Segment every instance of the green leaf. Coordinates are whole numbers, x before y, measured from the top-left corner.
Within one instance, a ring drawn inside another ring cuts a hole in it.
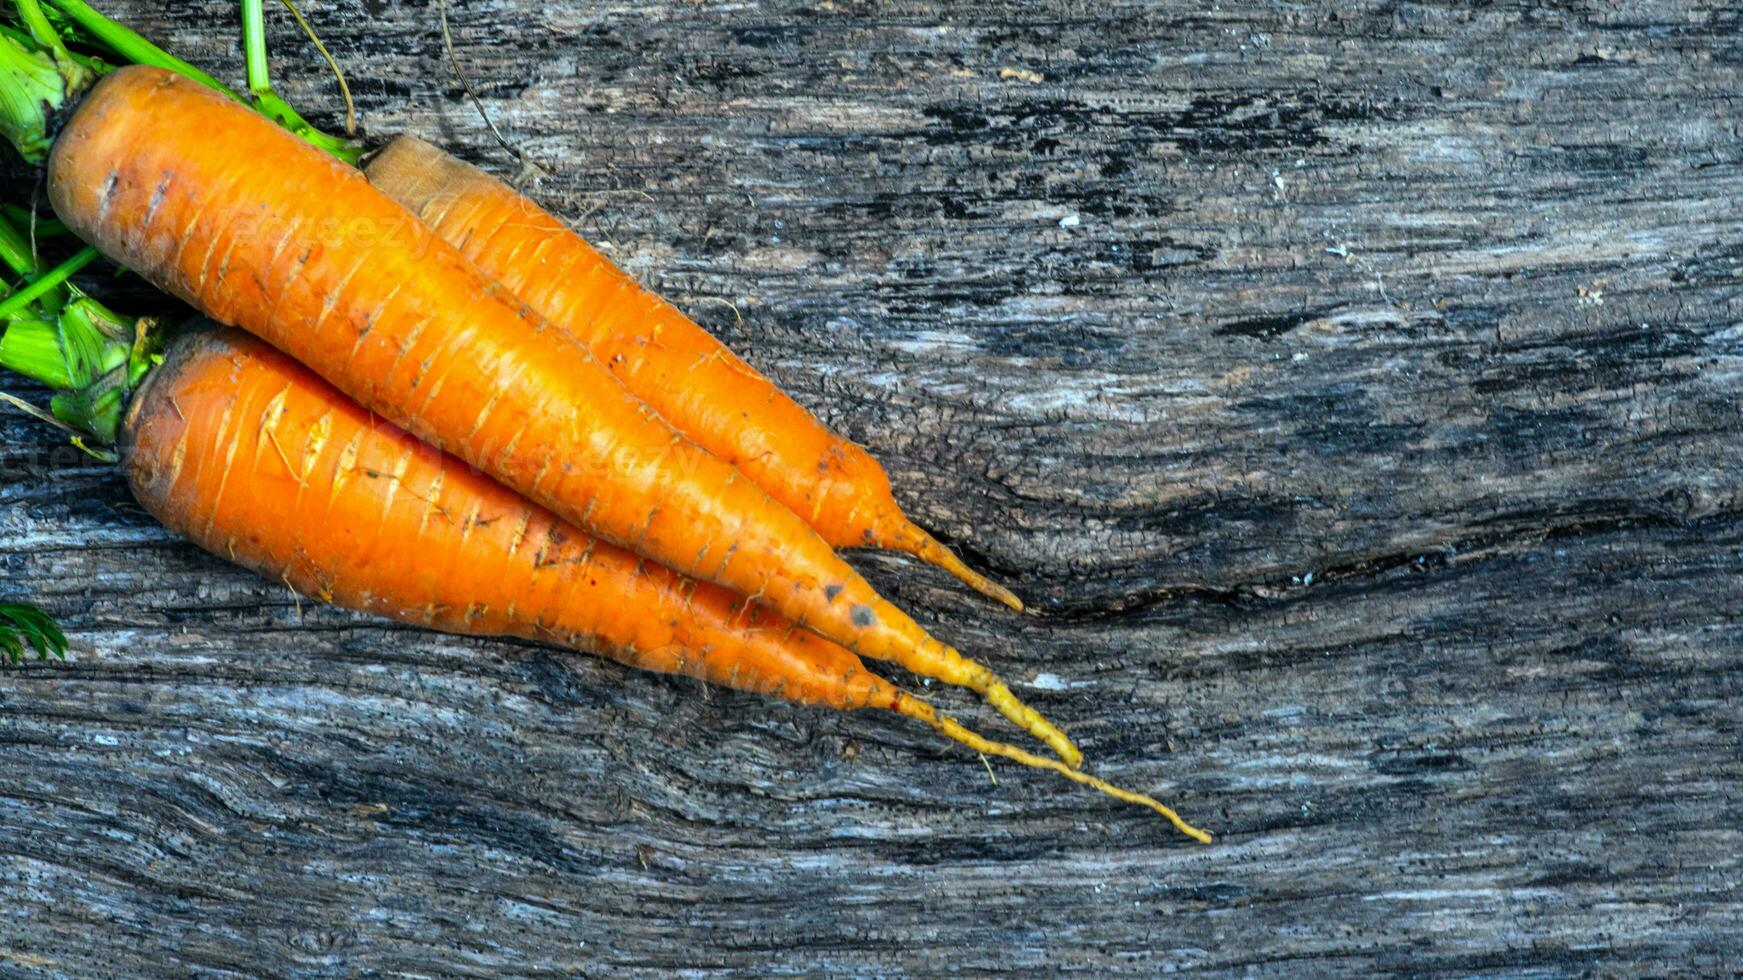
[[[57,658],[64,660],[68,641],[52,617],[33,606],[15,603],[0,603],[0,652],[14,665],[22,660],[27,647],[35,650],[39,659]]]

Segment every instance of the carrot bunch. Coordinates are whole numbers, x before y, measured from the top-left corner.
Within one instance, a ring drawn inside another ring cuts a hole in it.
[[[91,343],[118,366],[80,387],[57,415],[92,434],[115,436],[133,493],[160,521],[210,550],[328,601],[447,631],[534,638],[602,653],[630,664],[830,707],[894,709],[980,751],[1043,768],[1162,813],[1185,832],[1208,840],[1160,804],[1077,771],[1082,754],[1058,728],[1019,699],[991,670],[931,636],[835,554],[838,546],[869,545],[908,550],[1019,609],[1016,597],[973,572],[900,512],[883,471],[863,450],[834,434],[669,304],[645,291],[552,217],[502,184],[410,138],[395,142],[364,174],[299,133],[283,110],[269,118],[170,59],[93,75],[27,0],[18,4],[29,39],[0,34],[0,105],[42,106],[6,131],[26,159],[46,162],[48,198],[64,226],[108,257],[237,332],[195,332],[153,356],[150,343],[104,335]],[[980,737],[863,668],[862,655],[970,689],[1051,749],[1062,762]],[[62,7],[114,50],[135,44],[77,2]]]

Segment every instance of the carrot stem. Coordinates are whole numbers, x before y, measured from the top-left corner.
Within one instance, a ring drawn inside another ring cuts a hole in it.
[[[240,7],[247,85],[250,93],[258,99],[264,94],[272,94],[264,31],[264,12],[261,0],[241,0]]]
[[[49,0],[52,4],[88,34],[125,61],[151,65],[175,72],[201,84],[242,101],[240,95],[205,71],[165,51],[129,28],[101,14],[82,0]]]
[[[1164,817],[1181,833],[1203,843],[1212,843],[1212,835],[1188,823],[1169,807],[1148,796],[1120,788],[1099,778],[1071,768],[1057,760],[1038,756],[1006,743],[990,740],[963,726],[947,716],[941,715],[930,705],[906,694],[898,693],[892,709],[903,715],[921,721],[941,734],[984,755],[996,755],[1029,767],[1053,771],[1075,782],[1095,789],[1113,798],[1152,809]]]
[[[95,247],[87,245],[72,256],[26,286],[0,302],[0,320],[7,318],[36,302],[39,298],[53,290],[98,257],[98,253]]]
[[[37,319],[10,321],[0,335],[0,366],[57,390],[73,388],[75,384],[72,369],[53,323]]]
[[[45,217],[27,208],[8,203],[0,206],[0,215],[12,223],[29,225],[32,238],[57,237],[66,234],[68,230],[63,222],[51,217]]]
[[[37,0],[15,0],[15,7],[33,42],[39,46],[47,49],[69,92],[83,91],[94,79],[97,73],[87,60],[76,58],[66,46],[58,31],[49,19]]]
[[[39,298],[53,290],[98,257],[97,248],[87,245],[68,259],[0,302],[0,320],[7,318],[36,302]]]
[[[0,222],[0,260],[15,271],[22,275],[35,268],[35,256],[29,242],[22,233],[8,223]]]
[[[103,15],[82,0],[48,0],[80,28],[122,60],[133,63],[149,65],[177,73],[253,108],[329,154],[351,165],[356,165],[363,155],[363,147],[354,141],[326,133],[307,121],[287,102],[271,90],[266,73],[263,14],[251,25],[247,2],[244,3],[244,52],[251,52],[255,44],[259,44],[259,54],[248,54],[251,98],[243,95],[192,64],[169,53],[124,25]],[[256,13],[260,13],[258,0],[251,0]],[[256,90],[256,79],[262,87]]]
[[[241,0],[240,4],[247,84],[254,109],[353,167],[360,161],[364,149],[354,141],[325,133],[306,121],[293,107],[272,89],[266,47],[263,0]]]
[[[40,260],[33,241],[7,220],[0,220],[0,260],[27,281],[36,276],[40,271]],[[58,315],[71,297],[78,293],[74,287],[64,284],[44,294],[35,304],[43,313],[51,318]]]
[[[16,0],[15,5],[24,26],[34,41],[38,44],[49,49],[57,58],[70,57],[61,38],[36,0]]]
[[[156,337],[148,322],[124,319],[65,281],[91,259],[80,252],[0,303],[0,365],[57,390],[52,402],[53,418],[64,426],[112,444],[118,432],[127,396],[153,366]],[[40,263],[17,229],[0,217],[0,242],[11,242],[15,247],[0,248],[0,259],[27,280],[39,273]]]

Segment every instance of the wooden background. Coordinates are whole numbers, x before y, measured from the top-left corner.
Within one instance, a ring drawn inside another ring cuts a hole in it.
[[[1743,14],[1722,3],[849,2],[498,2],[456,8],[457,52],[504,131],[558,171],[536,194],[887,463],[911,512],[1035,601],[1040,617],[1013,618],[905,561],[864,557],[873,581],[1065,724],[1103,775],[1157,793],[1220,837],[1199,847],[1151,816],[1040,775],[982,763],[895,719],[800,710],[523,644],[444,638],[312,605],[168,537],[129,502],[118,478],[12,414],[0,421],[0,596],[35,596],[71,625],[76,657],[0,673],[0,974],[294,975],[691,971],[1222,973],[1376,970],[1545,975],[1680,969],[1730,973],[1743,961],[1743,131]],[[411,130],[509,173],[442,63],[433,5],[327,0],[307,10],[347,69],[370,138]],[[147,34],[232,80],[242,74],[231,5],[109,3]],[[334,86],[281,9],[271,21],[281,86],[297,104],[331,110]]]

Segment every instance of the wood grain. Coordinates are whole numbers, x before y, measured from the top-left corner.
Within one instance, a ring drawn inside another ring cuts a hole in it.
[[[1730,973],[1743,961],[1743,302],[1743,19],[1725,3],[982,3],[497,3],[454,8],[457,53],[505,134],[556,171],[534,193],[887,463],[911,512],[1037,603],[1041,616],[1018,619],[964,595],[939,574],[879,555],[859,562],[887,594],[1007,673],[1080,741],[1098,773],[1157,793],[1220,837],[1194,846],[1154,819],[1042,776],[993,767],[893,720],[803,711],[524,645],[439,637],[312,605],[171,539],[129,504],[116,477],[13,415],[0,420],[0,595],[34,595],[69,622],[76,658],[0,672],[0,973],[207,975],[1080,972]],[[443,65],[434,6],[379,0],[308,7],[349,76],[370,138],[413,131],[512,174]],[[229,6],[110,4],[147,34],[232,80],[242,73]],[[272,14],[280,88],[335,123],[333,84],[288,19]]]

